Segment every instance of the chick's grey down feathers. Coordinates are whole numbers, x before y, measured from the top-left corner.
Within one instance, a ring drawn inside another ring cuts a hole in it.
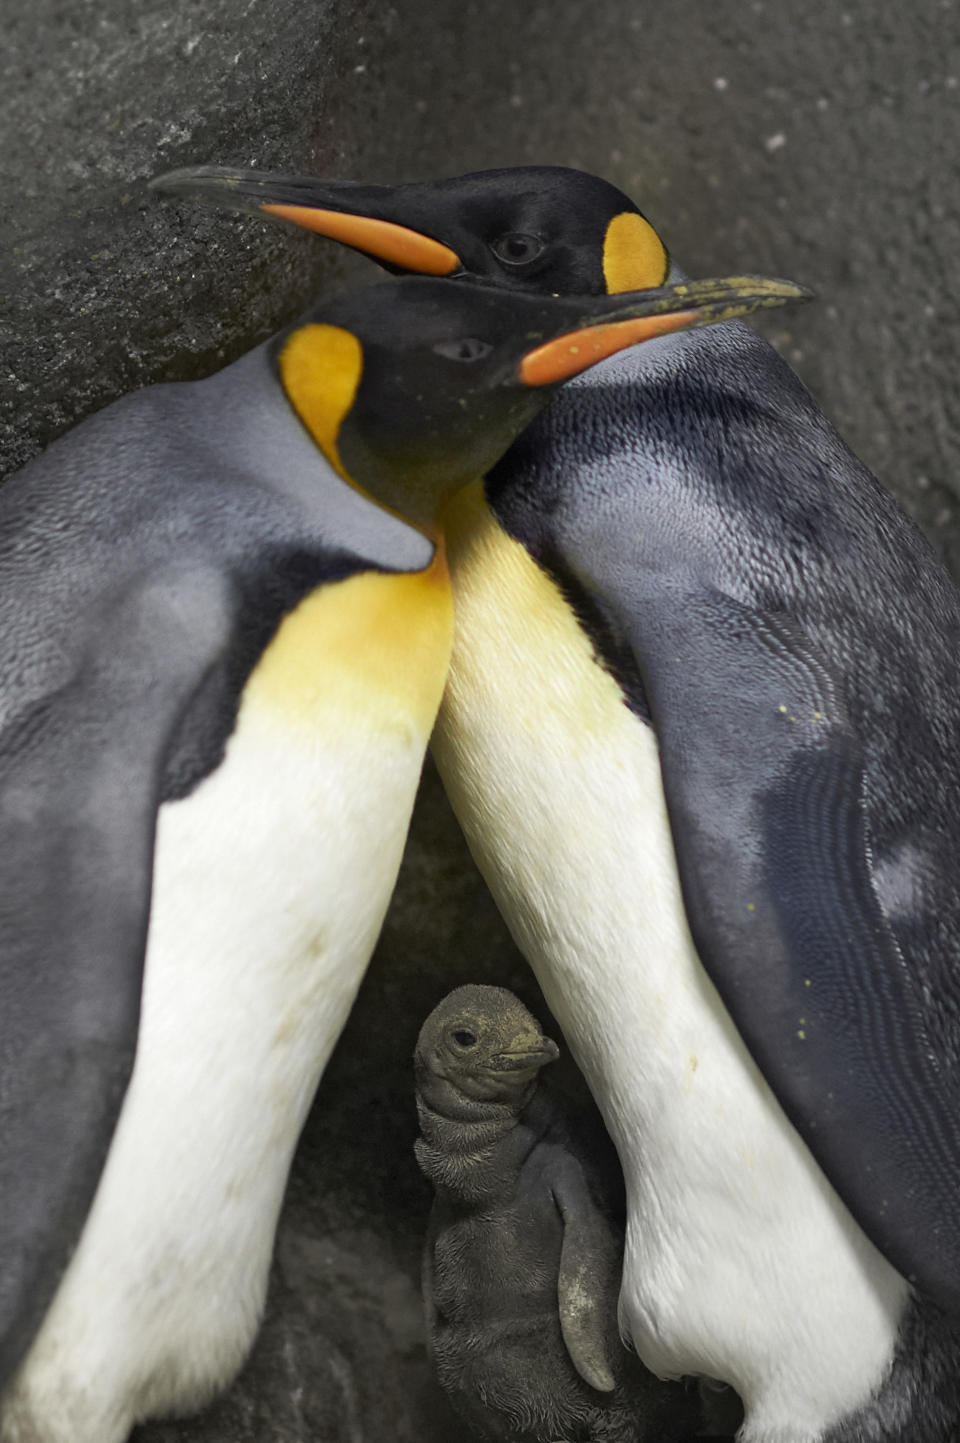
[[[436,1190],[423,1263],[429,1343],[439,1380],[456,1407],[482,1439],[546,1443],[559,1438],[594,1443],[629,1443],[686,1438],[696,1423],[695,1399],[680,1385],[656,1380],[620,1342],[616,1322],[623,1240],[604,1183],[578,1151],[559,1099],[538,1084],[538,1070],[559,1054],[526,1008],[505,989],[475,986],[456,989],[432,1012],[420,1033],[415,1060],[420,1137],[415,1145],[417,1160]]]

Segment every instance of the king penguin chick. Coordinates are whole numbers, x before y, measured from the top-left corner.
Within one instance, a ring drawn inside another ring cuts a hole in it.
[[[452,992],[433,1010],[420,1031],[415,1054],[416,1097],[421,1136],[414,1145],[418,1163],[435,1190],[424,1257],[423,1282],[429,1346],[438,1379],[456,1408],[486,1443],[640,1443],[688,1438],[697,1421],[696,1396],[680,1384],[658,1381],[620,1341],[616,1323],[623,1241],[608,1183],[577,1147],[560,1099],[538,1083],[540,1069],[560,1053],[515,995],[497,986],[463,986]]]
[[[449,655],[452,607],[435,510],[439,496],[484,472],[549,397],[566,358],[588,366],[598,322],[606,347],[725,314],[730,286],[609,302],[504,297],[491,288],[409,278],[336,300],[206,382],[150,388],[95,415],[11,479],[0,494],[0,911],[4,923],[0,975],[0,1371],[2,1443],[120,1443],[136,1419],[194,1407],[236,1372],[257,1328],[283,1186],[302,1119],[354,996],[389,901]],[[418,530],[384,508],[397,502]]]
[[[960,896],[955,858],[960,850],[960,596],[911,521],[850,451],[773,348],[740,323],[640,345],[569,386],[486,479],[445,512],[456,618],[451,670],[432,745],[449,796],[477,861],[596,1098],[624,1165],[629,1207],[622,1309],[625,1330],[657,1373],[708,1373],[733,1383],[747,1408],[741,1443],[951,1443],[960,1435],[960,981]],[[425,264],[450,277],[478,276],[510,292],[622,289],[680,278],[659,237],[630,199],[598,178],[554,168],[527,167],[391,188],[240,174],[179,182],[342,239],[392,267]]]

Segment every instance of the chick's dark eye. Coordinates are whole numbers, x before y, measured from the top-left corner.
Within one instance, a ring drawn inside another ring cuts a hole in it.
[[[442,342],[433,346],[433,352],[452,360],[466,362],[475,361],[489,354],[493,345],[477,338],[470,337],[448,342]]]
[[[468,1048],[474,1046],[477,1040],[475,1034],[466,1029],[457,1029],[452,1033],[453,1039],[459,1047]]]
[[[539,237],[531,234],[516,232],[503,235],[491,243],[491,249],[495,257],[507,266],[522,266],[538,258],[545,249],[545,242]]]

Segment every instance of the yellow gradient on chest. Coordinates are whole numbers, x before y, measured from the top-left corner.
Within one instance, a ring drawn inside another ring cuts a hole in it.
[[[355,735],[365,732],[426,736],[432,726],[445,681],[452,640],[452,604],[445,555],[440,544],[430,566],[421,572],[390,574],[368,571],[319,587],[285,617],[255,669],[244,692],[243,706],[268,707],[283,714],[285,723],[321,729],[323,735]]]
[[[388,574],[370,570],[317,588],[284,618],[246,685],[243,704],[282,712],[285,723],[319,729],[318,735],[351,737],[366,733],[426,736],[432,726],[441,697],[452,645],[452,600],[442,539],[429,566],[420,572]],[[292,333],[279,354],[278,365],[286,394],[316,442],[345,481],[362,491],[343,468],[337,442],[340,425],[352,406],[362,373],[362,344],[351,332],[327,324],[309,324]]]
[[[590,739],[609,730],[612,716],[618,720],[624,704],[617,682],[595,658],[593,645],[556,583],[536,564],[522,544],[504,532],[486,504],[481,481],[458,492],[442,514],[454,601],[455,623],[454,659],[443,711],[457,710],[462,698],[457,694],[480,662],[471,655],[472,634],[457,625],[458,602],[469,609],[475,627],[477,603],[495,608],[492,624],[499,640],[499,664],[507,675],[516,668],[529,680],[530,665],[537,669],[536,683],[516,686],[513,725],[534,736],[541,733],[548,715],[558,720],[572,754],[591,744]]]
[[[607,294],[615,294],[633,290],[659,287],[665,283],[669,269],[669,259],[665,248],[651,225],[636,212],[624,212],[614,216],[609,223],[605,234],[602,260],[603,273]]]

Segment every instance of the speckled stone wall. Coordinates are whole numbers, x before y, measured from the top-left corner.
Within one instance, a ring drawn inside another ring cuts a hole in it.
[[[598,171],[631,192],[661,230],[692,275],[749,269],[801,279],[820,293],[817,305],[767,318],[762,326],[805,379],[850,442],[915,515],[960,575],[958,340],[960,281],[960,13],[954,0],[795,2],[791,0],[455,0],[407,0],[395,6],[363,0],[3,0],[0,76],[0,471],[13,469],[73,422],[135,386],[207,374],[262,339],[324,289],[375,277],[372,267],[299,233],[155,200],[143,188],[150,175],[178,165],[214,161],[386,181],[521,162],[564,163]],[[436,1443],[460,1436],[432,1385],[424,1356],[417,1289],[419,1241],[428,1200],[409,1153],[414,1133],[409,1056],[421,1018],[447,988],[467,980],[499,980],[538,999],[470,861],[429,766],[398,889],[376,958],[303,1137],[283,1217],[266,1323],[248,1368],[228,1395],[198,1419],[143,1428],[136,1443],[357,1443],[387,1439]]]

